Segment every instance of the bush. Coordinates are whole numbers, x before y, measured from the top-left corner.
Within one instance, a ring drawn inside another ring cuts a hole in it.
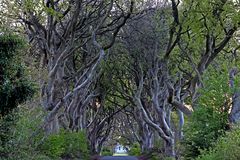
[[[88,144],[86,136],[84,132],[72,132],[61,130],[59,134],[53,134],[48,136],[43,143],[40,148],[45,154],[55,159],[60,157],[65,158],[76,158],[89,160],[89,155]]]
[[[15,160],[19,159],[28,160],[50,160],[64,158],[80,159],[85,160],[83,159],[89,160],[89,151],[86,136],[84,132],[72,132],[62,131],[58,134],[49,136],[45,138],[44,131],[39,128],[42,124],[45,116],[45,113],[40,107],[36,108],[30,108],[26,106],[20,106],[19,109],[12,113],[5,116],[4,119],[0,119],[0,136],[4,138],[4,143],[1,139],[0,152],[0,159]]]
[[[26,106],[20,106],[20,107],[10,114],[7,115],[0,121],[1,131],[4,126],[8,125],[8,130],[7,128],[3,129],[9,131],[5,134],[7,135],[7,139],[4,141],[4,145],[1,145],[0,149],[1,147],[0,153],[5,155],[0,155],[2,159],[14,160],[18,159],[29,160],[33,159],[40,160],[49,160],[51,159],[39,151],[38,152],[37,148],[40,144],[44,136],[43,131],[39,130],[38,129],[42,122],[42,120],[45,114],[41,109],[42,108],[30,108]],[[8,121],[10,117],[11,121]],[[2,132],[1,132],[1,138],[2,136]],[[38,133],[36,134],[34,136],[34,133]]]
[[[184,128],[185,134],[183,144],[184,148],[183,152],[185,159],[191,159],[195,158],[199,155],[201,150],[207,149],[211,147],[212,145],[218,138],[224,134],[226,129],[228,125],[228,103],[228,96],[227,96],[230,92],[227,82],[228,82],[227,75],[227,71],[221,74],[217,73],[211,73],[211,75],[206,75],[204,81],[204,87],[199,92],[201,96],[200,97],[197,103],[197,108],[189,119]]]
[[[207,149],[212,146],[212,144],[216,141],[218,137],[224,134],[224,130],[226,123],[226,115],[225,117],[220,113],[215,112],[213,108],[207,107],[203,107],[198,109],[197,109],[192,116],[189,123],[185,129],[185,138],[183,143],[185,147],[185,158],[187,159],[191,159],[198,156],[200,154],[200,150],[205,149]]]
[[[167,157],[163,150],[164,149],[157,148],[159,147],[155,147],[150,150],[143,153],[141,154],[143,155],[138,158],[141,160],[161,160],[159,159],[164,160],[169,160],[171,159],[172,160],[176,158],[168,157]]]
[[[108,147],[103,147],[101,154],[103,156],[109,156],[113,155],[112,149]]]
[[[19,55],[23,52],[24,46],[24,42],[18,36],[12,35],[4,34],[0,36],[0,100],[1,98],[0,105],[0,117],[5,115],[9,113],[15,108],[16,108],[18,104],[22,103],[28,99],[29,98],[33,96],[35,90],[34,85],[31,81],[29,81],[27,76],[24,72],[26,68],[24,66],[19,60]]]
[[[164,153],[158,150],[152,150],[151,152],[147,153],[142,156],[139,157],[139,160],[161,160],[159,159],[164,160],[175,160],[176,158],[171,157],[167,157]]]
[[[130,155],[134,156],[138,156],[141,155],[141,149],[139,144],[138,143],[134,143],[130,149],[129,154]]]
[[[0,119],[0,157],[5,157],[5,158],[7,157],[7,153],[8,153],[6,149],[6,145],[8,141],[12,138],[12,129],[15,124],[17,120],[17,116],[16,112],[12,111],[12,113],[10,113],[7,115],[1,118]]]
[[[240,159],[240,153],[239,155],[240,145],[240,128],[237,128],[232,131],[227,133],[224,137],[220,138],[215,144],[209,151],[205,150],[201,152],[203,153],[196,159],[199,160],[236,160]]]

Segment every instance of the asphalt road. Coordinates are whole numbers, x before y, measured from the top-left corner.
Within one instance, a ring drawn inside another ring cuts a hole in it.
[[[105,156],[100,159],[102,160],[137,160],[137,158],[132,156]]]

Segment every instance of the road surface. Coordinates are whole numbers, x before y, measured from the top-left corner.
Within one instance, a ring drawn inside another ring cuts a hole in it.
[[[139,160],[135,157],[131,156],[105,156],[100,159],[102,160]]]

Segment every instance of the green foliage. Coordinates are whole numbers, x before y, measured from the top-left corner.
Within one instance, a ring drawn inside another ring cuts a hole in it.
[[[218,140],[215,144],[209,151],[205,150],[202,153],[197,159],[198,160],[236,160],[240,159],[240,153],[239,155],[240,145],[240,131],[239,126],[238,128],[233,130],[234,131],[229,132],[223,137]]]
[[[15,112],[12,112],[12,113],[5,116],[0,119],[0,157],[4,157],[8,155],[7,154],[5,146],[8,141],[12,138],[12,128],[15,124],[17,119],[17,116]]]
[[[141,149],[139,144],[138,143],[134,143],[131,147],[129,153],[129,155],[136,156],[142,155],[141,154]]]
[[[163,147],[163,140],[159,138],[156,138],[154,141],[154,148],[158,148],[158,149]]]
[[[0,148],[1,158],[4,159],[12,160],[21,159],[26,160],[24,159],[31,160],[35,159],[38,160],[49,160],[51,159],[39,151],[38,152],[37,148],[41,142],[41,140],[44,136],[43,131],[38,129],[42,122],[42,120],[45,114],[40,108],[32,108],[24,106],[20,106],[19,109],[15,110],[10,114],[6,115],[5,117],[0,120],[1,139],[2,141],[2,137],[5,137],[4,141],[0,142],[3,143]],[[5,136],[2,134],[6,133]]]
[[[41,151],[43,151],[47,155],[55,159],[61,157],[75,158],[86,159],[86,160],[90,157],[89,156],[88,144],[86,136],[84,132],[71,132],[62,130],[59,134],[55,134],[49,135],[41,146]]]
[[[128,138],[124,137],[120,137],[118,140],[118,141],[121,145],[126,146],[130,145],[131,142],[130,142]]]
[[[184,50],[175,47],[176,56],[178,53],[182,53],[185,55],[179,54],[181,60],[179,64],[179,59],[175,65],[179,65],[182,69],[191,71],[193,69],[193,65],[189,65],[189,61],[187,57],[191,57],[191,63],[199,62],[203,52],[206,48],[206,34],[214,38],[214,44],[220,44],[225,36],[225,32],[228,31],[238,25],[239,19],[240,14],[233,1],[227,1],[215,0],[211,1],[207,0],[196,1],[190,0],[184,0],[182,4],[179,8],[179,13],[180,21],[182,21],[182,26],[183,30],[187,30],[191,31],[186,34],[181,35],[181,45]],[[237,45],[235,41],[235,44],[235,46],[232,44],[235,40],[234,41],[234,37],[228,44],[225,48],[230,47],[228,51],[232,50]],[[179,70],[178,66],[176,70]]]
[[[151,155],[151,160],[158,160],[159,158],[159,154],[155,152],[154,151]],[[161,159],[163,159],[162,156]]]
[[[25,67],[18,61],[18,57],[20,53],[20,50],[24,48],[24,43],[21,39],[16,36],[12,35],[3,35],[1,36],[0,37],[0,100],[1,98],[0,105],[0,116],[3,116],[10,112],[15,108],[16,108],[19,103],[23,103],[25,101],[29,98],[33,96],[35,90],[34,85],[31,81],[29,81],[25,73],[24,74]]]
[[[165,154],[160,150],[156,148],[155,148],[150,151],[144,154],[143,152],[144,157],[143,155],[144,158],[142,159],[146,158],[144,159],[157,160],[161,160],[159,159],[164,160],[172,160],[176,159],[172,157],[167,157],[166,154]]]
[[[84,159],[89,160],[89,153],[88,144],[86,136],[84,132],[72,132],[62,131],[58,134],[54,135],[50,135],[46,139],[43,130],[39,129],[43,121],[45,114],[41,108],[30,108],[25,106],[21,106],[18,110],[9,114],[0,120],[0,134],[1,138],[0,157],[3,159],[14,160],[18,159],[29,160],[48,160],[64,158],[71,158]]]
[[[24,51],[25,45],[24,41],[18,36],[10,34],[5,33],[0,36],[0,100],[0,143],[1,147],[0,150],[1,156],[6,157],[15,157],[16,155],[21,156],[21,153],[16,153],[18,149],[20,152],[23,151],[21,147],[25,148],[27,146],[29,146],[26,136],[30,136],[31,135],[26,133],[28,132],[27,128],[35,124],[33,123],[26,124],[22,121],[25,119],[30,121],[29,116],[25,114],[25,110],[22,108],[17,110],[17,106],[33,96],[35,91],[35,86],[32,82],[28,80],[28,76],[25,72],[25,67],[20,61],[22,52]],[[22,139],[24,142],[23,144]]]
[[[109,156],[113,155],[112,149],[109,147],[103,147],[101,154],[101,156]]]
[[[65,137],[61,134],[57,135],[52,135],[48,137],[48,138],[42,147],[42,150],[46,152],[46,154],[50,156],[55,158],[59,157],[63,154],[65,150],[64,146],[65,142]]]
[[[227,122],[228,116],[228,100],[227,102],[228,97],[228,93],[230,93],[230,90],[228,86],[228,82],[226,72],[220,74],[212,72],[205,75],[207,79],[204,79],[204,88],[200,92],[200,97],[197,105],[197,109],[196,109],[186,125],[185,130],[185,138],[183,144],[185,148],[184,153],[186,159],[192,159],[196,157],[200,154],[200,150],[207,149],[212,146],[212,144],[216,141],[218,137],[224,134],[228,121]]]

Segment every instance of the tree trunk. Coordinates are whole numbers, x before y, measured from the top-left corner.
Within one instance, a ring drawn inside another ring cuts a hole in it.
[[[232,96],[232,106],[230,114],[229,119],[231,123],[238,123],[240,120],[240,93],[239,86],[236,86],[235,82],[234,84],[235,78],[235,77],[238,73],[239,72],[237,68],[234,68],[230,70],[229,77],[229,82],[230,86],[234,91],[233,95]]]
[[[179,118],[179,123],[178,134],[178,138],[179,140],[183,139],[183,135],[184,137],[183,132],[184,119],[184,115],[182,111],[178,110],[177,110]]]
[[[141,146],[141,151],[144,152],[148,152],[152,150],[153,146],[153,134],[149,127],[149,125],[148,127],[146,123],[145,125],[145,129],[143,130],[143,134],[141,136],[141,143],[142,141]]]
[[[58,133],[59,131],[60,126],[59,128],[59,122],[58,117],[56,114],[51,121],[46,125],[45,130],[45,131],[47,135],[55,133]]]
[[[174,138],[172,138],[168,141],[165,141],[165,145],[164,143],[165,147],[164,146],[165,149],[165,154],[170,157],[175,157],[176,156],[175,149],[175,142]]]
[[[232,100],[232,108],[231,110],[229,120],[230,118],[230,122],[234,123],[238,123],[240,120],[240,91],[236,91],[233,93]]]
[[[91,139],[89,139],[90,145],[90,151],[91,155],[95,155],[98,154],[97,147],[97,141],[95,136],[91,136]]]

